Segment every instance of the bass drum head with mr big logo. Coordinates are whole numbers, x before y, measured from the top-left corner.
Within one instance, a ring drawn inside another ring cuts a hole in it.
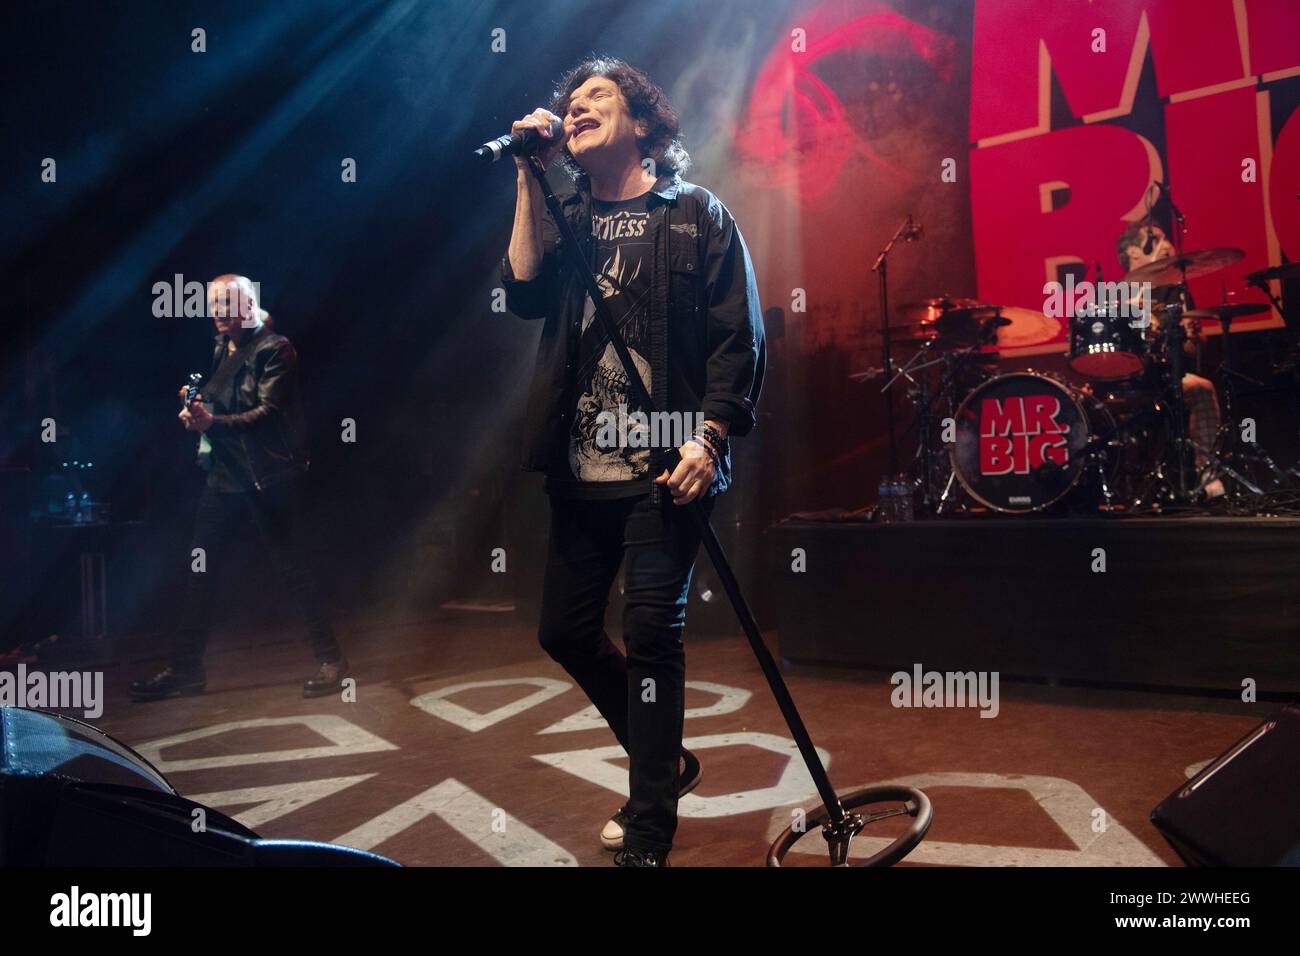
[[[1046,375],[1030,372],[1001,375],[977,387],[963,402],[957,411],[955,440],[949,450],[953,468],[961,484],[975,500],[995,510],[1008,513],[1028,513],[1044,509],[1067,494],[1078,481],[1086,463],[1082,451],[1089,442],[1091,430],[1083,407],[1071,389]]]

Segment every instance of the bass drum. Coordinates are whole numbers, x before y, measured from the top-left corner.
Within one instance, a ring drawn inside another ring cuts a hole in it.
[[[1052,376],[1031,371],[1000,375],[975,388],[958,407],[955,438],[949,450],[953,470],[963,487],[976,501],[996,511],[1015,514],[1041,511],[1063,498],[1079,485],[1090,462],[1099,457],[1102,476],[1113,471],[1111,441],[1116,431],[1113,419],[1102,403]]]

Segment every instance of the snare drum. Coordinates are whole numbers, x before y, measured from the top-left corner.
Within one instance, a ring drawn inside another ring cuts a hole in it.
[[[1086,378],[1102,381],[1121,381],[1139,376],[1143,371],[1147,346],[1143,327],[1134,327],[1131,318],[1119,314],[1122,309],[1094,306],[1076,313],[1070,320],[1070,368]]]
[[[949,450],[953,469],[961,484],[975,500],[995,510],[1010,513],[1027,513],[1043,510],[1068,494],[1080,481],[1089,457],[1088,446],[1096,431],[1114,427],[1105,407],[1075,388],[1048,375],[1030,371],[999,376],[979,385],[963,402],[957,411],[955,440]]]

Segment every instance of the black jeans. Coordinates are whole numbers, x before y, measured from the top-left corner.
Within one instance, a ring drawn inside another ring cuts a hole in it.
[[[180,622],[172,643],[172,666],[179,670],[194,671],[203,669],[203,659],[218,580],[237,534],[252,529],[268,552],[284,593],[296,603],[308,627],[312,646],[318,662],[337,662],[342,656],[313,575],[309,571],[295,529],[298,509],[298,482],[294,479],[272,485],[256,492],[217,492],[205,486],[196,513],[192,547],[205,551],[205,571],[194,572],[192,556]]]
[[[688,514],[665,494],[661,505],[651,505],[648,495],[605,501],[551,499],[551,529],[539,631],[540,644],[584,690],[629,755],[630,821],[625,831],[624,846],[644,850],[669,850],[676,830],[679,759],[683,733],[685,682],[683,633],[688,589],[701,535]],[[610,589],[625,558],[623,633],[626,657],[611,642],[603,626]],[[708,514],[713,499],[702,504]]]

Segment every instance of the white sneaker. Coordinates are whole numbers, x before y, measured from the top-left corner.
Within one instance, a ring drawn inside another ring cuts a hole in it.
[[[631,816],[626,803],[607,822],[601,832],[600,837],[603,848],[616,851],[623,848],[624,833]],[[699,760],[690,751],[683,749],[679,765],[679,798],[689,793],[697,787],[702,778],[702,767]]]

